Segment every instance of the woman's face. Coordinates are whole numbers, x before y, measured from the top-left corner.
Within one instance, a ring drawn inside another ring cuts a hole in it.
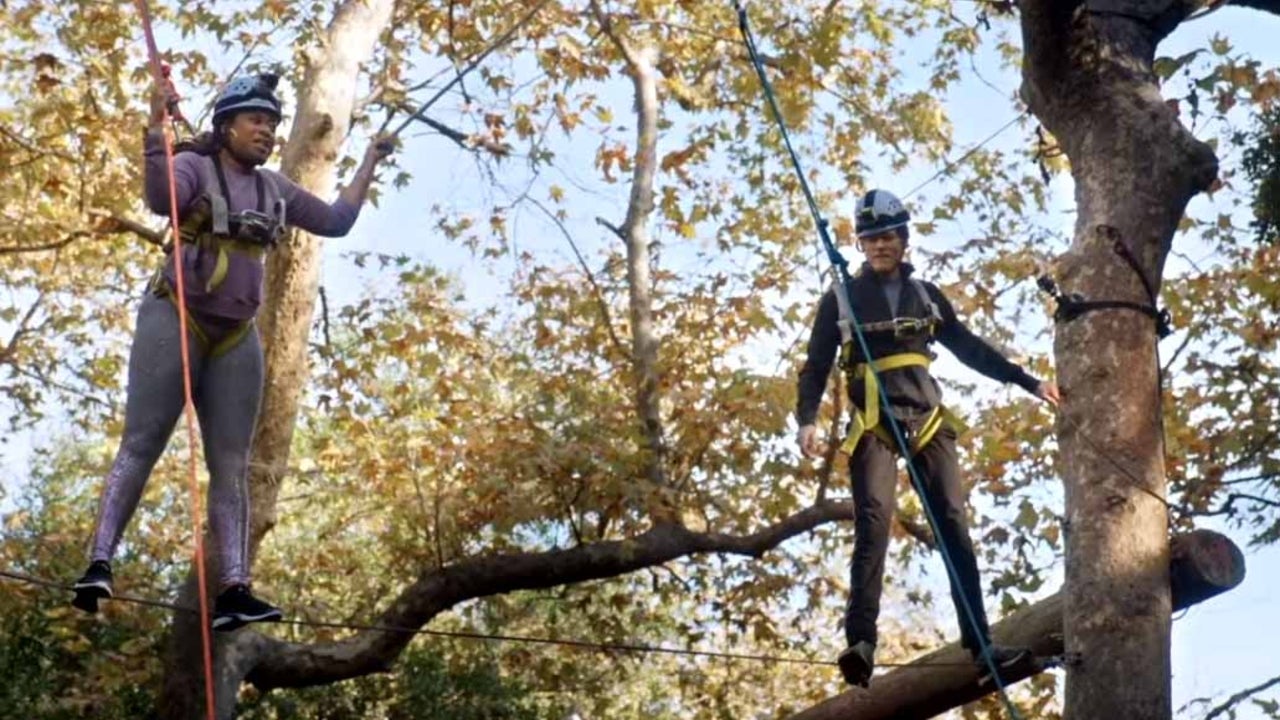
[[[275,115],[264,111],[254,110],[236,113],[229,122],[224,134],[226,147],[236,159],[251,166],[264,164],[274,150],[277,128],[279,121]]]

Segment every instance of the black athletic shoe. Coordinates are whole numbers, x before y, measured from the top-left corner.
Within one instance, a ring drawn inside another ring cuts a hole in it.
[[[1014,647],[1007,647],[993,644],[988,646],[988,651],[992,662],[1003,680],[1005,676],[1004,673],[1018,667],[1032,659],[1033,655],[1028,648]],[[980,651],[971,651],[971,654],[980,670],[979,682],[984,683],[990,680],[992,672],[989,664]]]
[[[230,587],[216,597],[212,625],[214,630],[228,632],[248,624],[258,622],[276,622],[282,620],[282,614],[279,609],[253,596],[246,585],[238,584]]]
[[[860,686],[864,688],[868,686],[874,667],[874,657],[875,645],[867,641],[860,641],[845,650],[839,655],[837,663],[847,684]]]
[[[91,563],[84,574],[73,586],[75,596],[72,602],[73,606],[88,613],[96,613],[98,609],[98,600],[111,598],[113,594],[112,584],[113,578],[110,566],[106,561],[98,560]]]

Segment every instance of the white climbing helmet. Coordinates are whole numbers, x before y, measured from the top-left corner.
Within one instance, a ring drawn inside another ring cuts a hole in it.
[[[866,193],[859,201],[856,208],[855,225],[857,237],[862,238],[872,236],[887,231],[905,227],[910,219],[910,214],[900,200],[893,194],[885,190],[873,189]]]

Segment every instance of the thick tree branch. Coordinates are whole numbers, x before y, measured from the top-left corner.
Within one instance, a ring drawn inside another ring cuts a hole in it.
[[[993,683],[978,685],[979,668],[956,642],[873,679],[868,689],[854,688],[794,715],[792,720],[925,720],[996,691]],[[1201,530],[1174,539],[1169,574],[1173,610],[1183,609],[1236,587],[1244,578],[1244,556],[1228,537],[1212,532]],[[1008,645],[1030,648],[1037,657],[1048,658],[1065,655],[1063,634],[1065,594],[1060,592],[1008,616],[991,628],[995,640]],[[1007,684],[1013,684],[1044,669],[1033,663],[1004,674]],[[1062,657],[1070,667],[1097,663],[1096,655]]]
[[[540,589],[616,576],[659,565],[689,555],[704,553],[726,553],[758,557],[785,541],[830,522],[848,518],[852,511],[850,503],[830,501],[817,504],[749,535],[698,533],[667,523],[627,540],[599,542],[566,550],[475,557],[425,574],[403,592],[376,621],[381,627],[404,628],[409,632],[365,631],[343,641],[306,646],[263,638],[258,647],[261,657],[247,679],[261,689],[320,685],[386,670],[412,638],[412,630],[422,627],[438,614],[463,601],[518,590]]]

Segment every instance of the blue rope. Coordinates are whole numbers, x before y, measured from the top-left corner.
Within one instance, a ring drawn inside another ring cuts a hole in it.
[[[772,87],[759,56],[750,28],[747,13],[740,0],[733,0],[740,27],[752,64],[759,78],[804,193],[824,247],[839,279],[836,290],[848,297],[847,283],[851,281],[848,271],[848,263],[832,242],[828,230],[828,223],[824,218],[804,175],[799,158],[792,144]],[[904,460],[913,485],[922,499],[922,505],[936,539],[951,581],[959,588],[960,583],[958,573],[929,502],[928,495],[916,469],[906,438],[893,413],[885,411],[884,416],[887,420]],[[1006,688],[993,659],[987,637],[979,631],[976,614],[964,593],[958,593],[965,618],[979,640],[981,657],[987,666],[1009,713],[1016,720],[1023,720],[1008,696]],[[871,362],[872,355],[852,302],[845,302],[851,314],[856,337],[863,355],[868,361],[868,371],[873,373],[879,388],[879,400],[885,408],[890,408],[885,384],[880,381],[879,373]]]

